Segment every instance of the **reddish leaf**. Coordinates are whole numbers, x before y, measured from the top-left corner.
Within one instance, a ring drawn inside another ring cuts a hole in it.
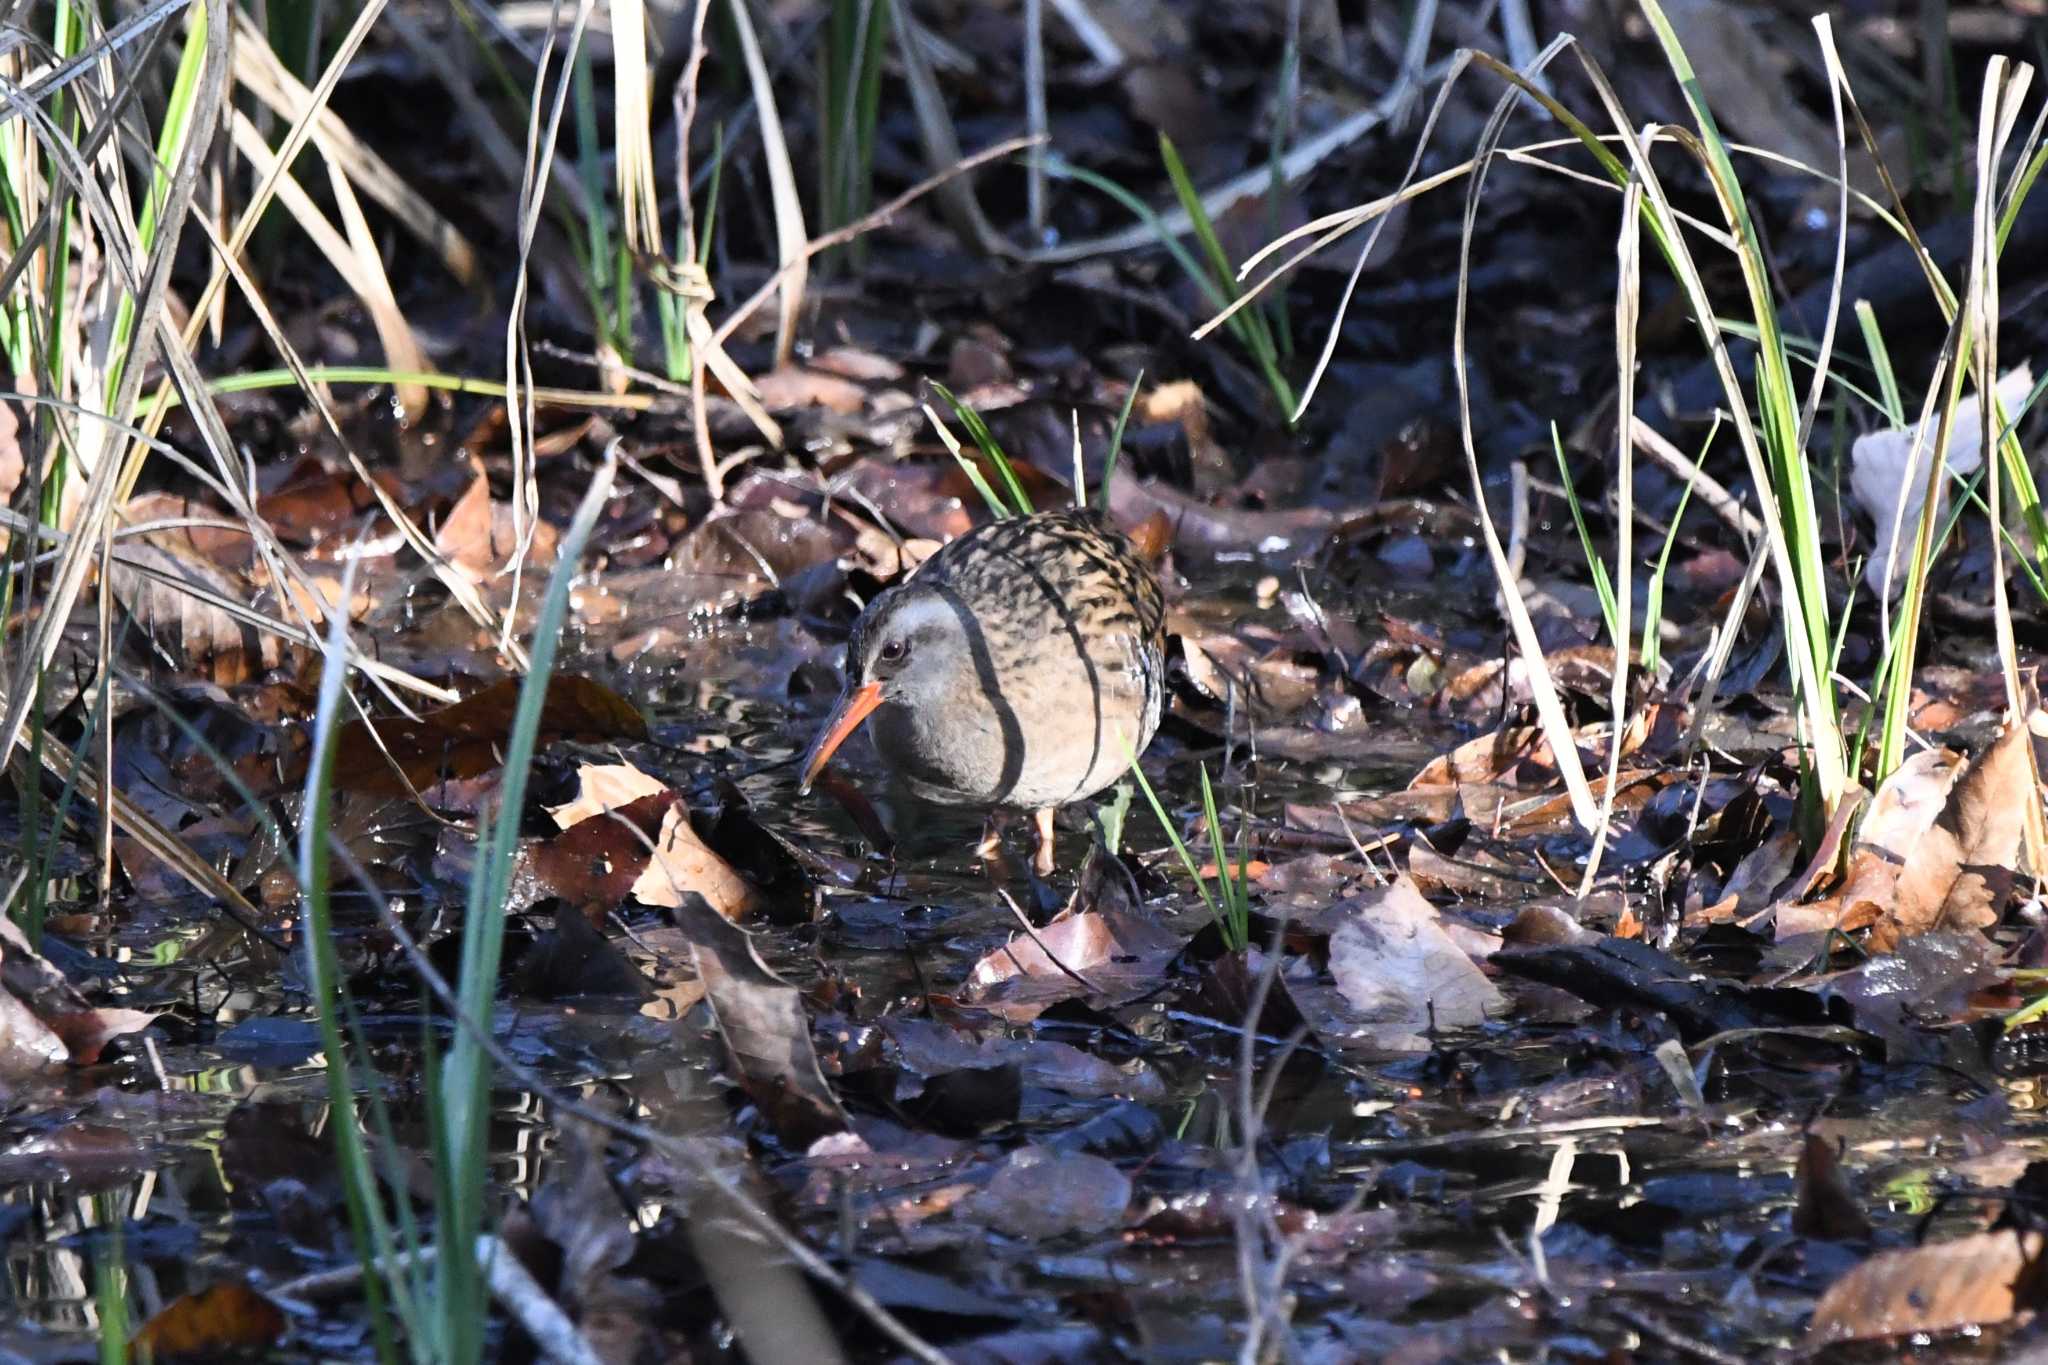
[[[157,1013],[123,1008],[101,1008],[71,1013],[47,1013],[43,1021],[63,1040],[73,1064],[84,1066],[97,1062],[104,1047],[113,1039],[143,1030],[158,1017]]]
[[[198,1292],[178,1298],[149,1320],[137,1333],[131,1344],[139,1351],[159,1357],[192,1356],[213,1360],[228,1352],[264,1350],[276,1344],[284,1335],[287,1319],[273,1302],[239,1282],[223,1281]]]
[[[545,895],[558,896],[584,909],[595,922],[624,900],[651,861],[650,845],[659,835],[668,812],[681,804],[675,792],[663,791],[628,803],[605,815],[584,819],[553,837],[525,841],[521,846],[513,883],[513,903],[522,907]]]
[[[406,791],[390,761],[395,758],[413,787],[424,787],[443,777],[471,777],[497,768],[514,718],[520,687],[520,680],[507,678],[449,706],[423,714],[418,719],[388,718],[377,720],[375,739],[360,719],[343,725],[337,737],[335,782],[343,788],[372,794],[401,795]],[[558,674],[549,683],[538,730],[543,740],[568,737],[645,739],[646,721],[629,701],[592,679]]]

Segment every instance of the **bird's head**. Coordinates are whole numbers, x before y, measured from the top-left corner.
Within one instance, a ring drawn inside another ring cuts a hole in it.
[[[885,705],[898,705],[914,712],[943,706],[959,687],[976,685],[967,614],[955,598],[941,589],[912,582],[879,594],[857,620],[847,646],[845,686],[805,756],[800,791],[806,792],[835,752],[874,711]]]

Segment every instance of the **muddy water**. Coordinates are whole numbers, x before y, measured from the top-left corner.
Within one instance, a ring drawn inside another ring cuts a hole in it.
[[[1420,1359],[1755,1358],[1793,1343],[1817,1292],[1867,1249],[1790,1232],[1802,1127],[1819,1118],[1883,1244],[1964,1230],[2031,1156],[2048,1155],[2048,1109],[2029,1079],[1993,1090],[1938,1065],[1887,1066],[1836,1042],[1793,1037],[1734,1039],[1694,1055],[1707,1106],[1690,1108],[1651,1053],[1659,1028],[1540,987],[1509,985],[1512,1009],[1500,1023],[1414,1056],[1369,1056],[1271,1036],[1258,1047],[1262,1069],[1286,1054],[1257,1150],[1270,1214],[1299,1241],[1291,1284],[1296,1341],[1316,1359]],[[155,1043],[31,1095],[0,1123],[0,1215],[12,1301],[0,1348],[24,1359],[96,1358],[98,1286],[113,1275],[143,1311],[227,1277],[272,1287],[352,1260],[328,1155],[326,1082],[295,959],[190,929],[176,911],[153,907],[90,946],[120,966],[130,1005],[164,1011]],[[773,834],[816,856],[817,890],[757,928],[763,957],[801,987],[832,978],[853,991],[850,1019],[919,1014],[1016,928],[998,888],[1030,900],[1020,874],[994,878],[972,855],[980,818],[877,801],[899,844],[885,861],[828,794],[797,798],[791,766],[824,704],[835,651],[785,619],[687,626],[657,663],[583,640],[576,664],[640,699],[654,720],[654,743],[630,756],[708,806],[737,792]],[[1121,1233],[1032,1245],[969,1226],[918,1233],[842,1210],[798,1215],[819,1244],[856,1256],[913,1256],[920,1269],[1045,1325],[1062,1358],[1206,1359],[1229,1353],[1243,1317],[1237,1247],[1246,1201],[1230,1170],[1240,1023],[1206,997],[1193,959],[1172,970],[1155,995],[1105,1016],[1053,1011],[1024,1033],[1157,1074],[1163,1092],[1097,1148],[1134,1176],[1139,1196]],[[514,1055],[582,1101],[631,1105],[648,1121],[699,1124],[720,1114],[755,1139],[771,1182],[793,1196],[807,1172],[729,1092],[697,1013],[680,1026],[668,1000],[539,1000],[513,995],[500,1004],[499,1035]],[[423,1068],[450,1035],[420,1001],[364,906],[343,907],[361,1028],[400,1150],[424,1145]],[[1248,791],[1256,818],[1392,788],[1467,732],[1418,710],[1370,708],[1371,751],[1290,763],[1233,743],[1230,792]],[[546,1100],[506,1088],[491,1135],[496,1182],[530,1196],[561,1167]],[[355,1299],[297,1303],[280,1359],[371,1358]],[[1218,716],[1171,724],[1146,765],[1159,789],[1186,799],[1199,761],[1221,770]],[[1120,1114],[1117,1101],[1034,1091],[986,1155]],[[1254,591],[1256,566],[1231,567],[1235,591],[1195,593],[1189,630],[1286,621]],[[675,979],[679,947],[655,916],[636,914],[626,954],[655,981]],[[1193,932],[1199,906],[1169,861],[1146,890],[1150,908]],[[461,884],[424,875],[406,910],[459,907]],[[1467,898],[1450,908],[1466,924],[1496,928],[1516,906]],[[1070,888],[1088,836],[1080,820],[1067,827],[1055,892]],[[643,1228],[676,1218],[679,1205],[655,1191],[636,1205]],[[1140,850],[1164,844],[1141,802],[1127,827]],[[1422,604],[1392,596],[1349,608],[1351,620]],[[941,1312],[918,1320],[941,1341],[964,1327]]]

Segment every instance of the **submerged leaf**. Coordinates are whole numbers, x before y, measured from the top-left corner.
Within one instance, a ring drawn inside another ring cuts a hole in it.
[[[1998,1230],[1934,1244],[1879,1252],[1832,1283],[1820,1298],[1806,1332],[1808,1346],[1950,1331],[2005,1322],[2021,1307],[2038,1302],[2043,1238],[2040,1233]]]
[[[1385,888],[1358,899],[1330,939],[1330,970],[1339,991],[1355,1012],[1355,1022],[1379,1048],[1408,1051],[1427,1049],[1430,1031],[1477,1027],[1504,1007],[1500,992],[1443,927],[1437,911],[1405,875]]]
[[[781,1137],[802,1144],[846,1129],[846,1118],[822,1075],[811,1040],[809,1024],[799,992],[768,968],[756,954],[751,936],[729,923],[698,895],[685,895],[671,913],[690,942],[699,975],[737,1078]]]

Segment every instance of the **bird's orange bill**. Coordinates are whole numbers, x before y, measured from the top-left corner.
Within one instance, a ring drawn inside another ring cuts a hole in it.
[[[805,757],[799,794],[807,794],[813,782],[838,748],[881,703],[882,695],[880,682],[871,682],[843,693]]]

